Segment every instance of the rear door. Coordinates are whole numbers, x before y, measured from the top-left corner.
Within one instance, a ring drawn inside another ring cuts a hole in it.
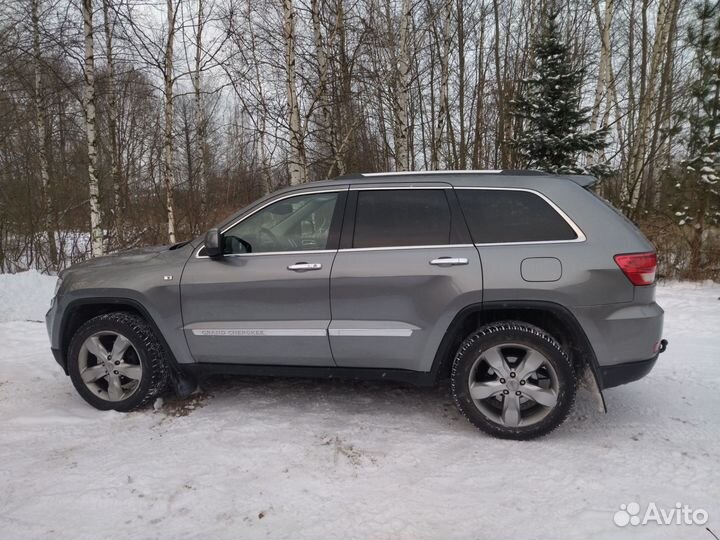
[[[336,257],[331,275],[331,295],[332,321],[329,328],[329,337],[334,358],[338,366],[383,368],[429,371],[442,336],[462,304],[482,301],[482,271],[478,253],[471,241],[452,189],[448,184],[398,184],[351,186],[339,253]]]
[[[338,189],[306,191],[278,197],[233,223],[223,231],[224,257],[215,260],[205,257],[201,248],[187,263],[181,281],[182,308],[185,336],[194,358],[200,362],[283,365],[326,366],[334,365],[326,331],[330,321],[329,276],[337,249],[348,185]]]

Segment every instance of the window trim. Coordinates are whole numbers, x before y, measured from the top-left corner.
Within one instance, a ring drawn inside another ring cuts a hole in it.
[[[350,186],[345,186],[338,189],[323,189],[317,190],[313,189],[309,190],[290,193],[270,200],[236,219],[221,229],[220,234],[224,234],[230,229],[267,207],[277,202],[291,198],[308,195],[327,193],[346,193]],[[272,255],[286,255],[334,253],[339,249],[325,249],[323,250],[306,250],[284,251],[277,251],[257,253],[248,253],[224,254],[223,257],[242,257]],[[205,247],[203,242],[195,253],[194,258],[199,259],[211,259],[206,255],[200,254]]]
[[[376,251],[401,250],[422,249],[458,248],[463,248],[474,247],[474,244],[471,243],[467,244],[440,244],[426,245],[392,246],[357,248],[342,248],[337,251],[341,252],[353,252]]]
[[[587,238],[581,228],[556,204],[552,200],[542,193],[536,190],[529,188],[474,186],[462,186],[453,188],[456,190],[473,190],[496,191],[518,191],[531,193],[539,197],[547,203],[567,224],[575,233],[578,238],[567,240],[552,240],[530,241],[506,242],[493,242],[475,243],[475,247],[527,245],[560,244],[585,242]]]

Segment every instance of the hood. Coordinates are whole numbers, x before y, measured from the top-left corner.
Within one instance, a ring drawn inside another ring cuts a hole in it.
[[[176,251],[180,251],[187,246],[193,247],[191,242],[183,242],[172,245],[163,245],[134,248],[90,259],[73,265],[69,268],[61,272],[60,276],[71,270],[81,270],[111,266],[117,267],[127,264],[132,265],[147,262],[163,254],[169,254]]]

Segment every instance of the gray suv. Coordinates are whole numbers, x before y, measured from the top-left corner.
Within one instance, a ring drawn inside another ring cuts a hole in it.
[[[548,433],[563,422],[571,410],[579,379],[600,390],[643,378],[667,343],[661,339],[663,311],[655,302],[656,256],[652,246],[631,223],[589,190],[591,177],[566,177],[531,171],[448,172],[364,174],[291,187],[257,201],[200,238],[171,246],[134,250],[77,264],[61,274],[47,321],[52,351],[82,397],[96,408],[130,411],[171,389],[182,395],[195,388],[197,379],[216,373],[284,376],[365,378],[428,385],[449,377],[455,403],[470,422],[487,433],[504,438],[527,439]]]

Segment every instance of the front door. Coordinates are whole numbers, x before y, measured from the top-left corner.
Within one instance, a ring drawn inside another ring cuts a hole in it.
[[[318,366],[334,366],[327,335],[330,319],[329,276],[337,248],[338,235],[347,188],[331,191],[317,191],[281,196],[238,220],[223,230],[224,257],[216,259],[205,257],[201,248],[187,264],[181,282],[182,308],[185,336],[194,358],[200,362]]]
[[[334,263],[331,278],[331,301],[333,318],[328,333],[337,366],[429,371],[441,340],[452,319],[463,306],[482,301],[482,271],[478,252],[471,241],[452,189],[446,184],[405,186],[384,184],[380,186],[351,187],[341,247]]]

